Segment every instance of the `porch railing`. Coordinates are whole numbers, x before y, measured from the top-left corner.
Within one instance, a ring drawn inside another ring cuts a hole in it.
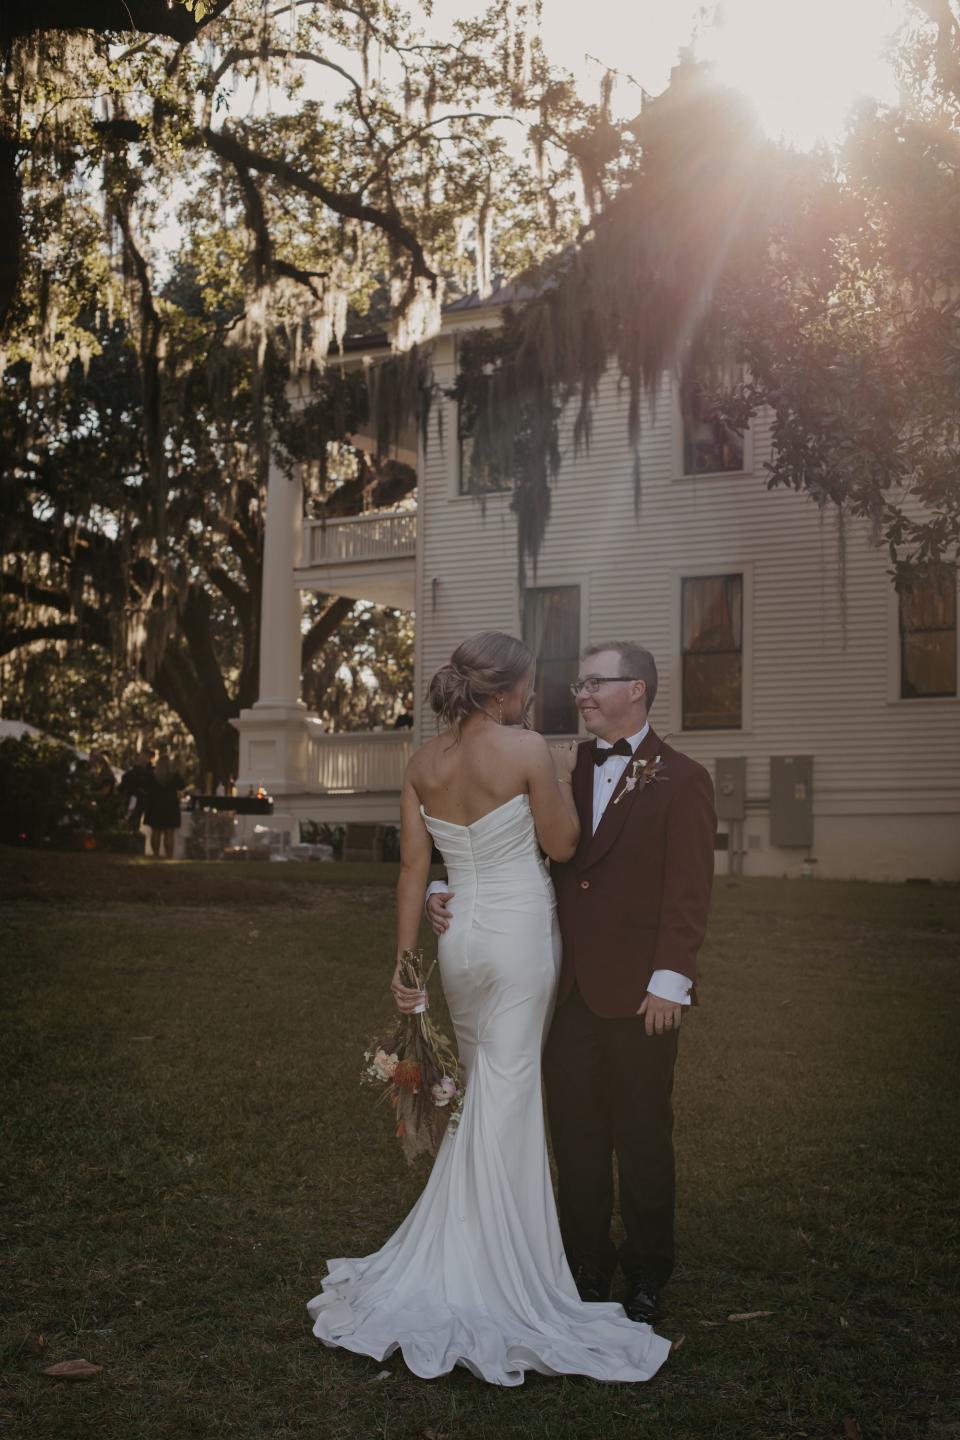
[[[375,512],[331,520],[305,520],[303,528],[303,567],[414,556],[416,552],[417,514],[415,509],[394,512]]]
[[[315,738],[319,790],[326,792],[399,792],[402,786],[402,778],[413,748],[412,736],[408,730],[399,731],[322,734]]]

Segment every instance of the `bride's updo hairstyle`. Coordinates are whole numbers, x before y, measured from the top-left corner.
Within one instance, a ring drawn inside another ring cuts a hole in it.
[[[487,708],[492,697],[513,689],[534,667],[535,657],[530,648],[520,640],[503,632],[485,631],[468,638],[454,651],[450,661],[436,672],[429,685],[428,696],[432,708],[441,723],[447,726],[458,738],[461,724],[474,711]]]

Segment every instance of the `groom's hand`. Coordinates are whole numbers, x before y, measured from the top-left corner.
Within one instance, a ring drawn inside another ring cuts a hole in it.
[[[648,992],[637,1014],[644,1019],[646,1034],[650,1036],[674,1029],[679,1029],[681,1023],[684,1007]]]
[[[448,901],[453,898],[454,892],[434,892],[430,897],[426,906],[427,917],[435,934],[439,936],[445,932],[449,925],[452,917],[448,905]]]

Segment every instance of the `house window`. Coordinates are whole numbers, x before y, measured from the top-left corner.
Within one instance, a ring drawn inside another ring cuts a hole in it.
[[[475,476],[471,470],[471,461],[474,442],[472,431],[464,417],[462,404],[457,406],[458,440],[458,490],[461,495],[480,495],[507,491],[513,488],[509,477],[499,477],[497,472],[490,465],[486,466]]]
[[[957,603],[956,570],[946,566],[946,571],[934,579],[917,581],[899,596],[901,668],[900,693],[904,699],[957,695]]]
[[[745,467],[745,435],[734,429],[718,412],[712,402],[711,390],[698,375],[695,367],[689,367],[682,375],[680,385],[680,401],[683,459],[683,474],[687,476],[742,471]]]
[[[569,686],[577,678],[580,646],[580,590],[578,586],[566,586],[526,590],[524,603],[524,638],[537,657],[535,699],[532,720],[535,729],[544,734],[576,734],[578,727],[578,713]]]
[[[739,574],[686,577],[682,582],[682,729],[687,730],[738,729],[742,727],[743,682],[743,577]]]

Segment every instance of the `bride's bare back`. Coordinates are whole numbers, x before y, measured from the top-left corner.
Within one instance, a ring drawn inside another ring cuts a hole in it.
[[[519,794],[529,793],[532,768],[547,755],[546,746],[541,736],[515,727],[501,726],[481,711],[463,722],[458,740],[452,732],[447,732],[424,744],[412,759],[408,776],[425,811],[435,818],[462,825],[469,825]]]

